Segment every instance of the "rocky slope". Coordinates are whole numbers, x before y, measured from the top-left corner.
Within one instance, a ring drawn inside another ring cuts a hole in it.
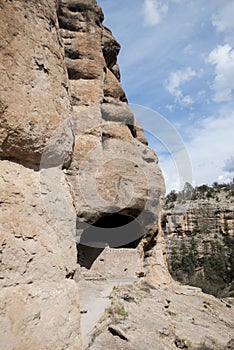
[[[87,349],[94,350],[108,349],[125,350],[139,350],[143,349],[160,350],[174,350],[178,349],[201,350],[227,350],[234,349],[233,328],[233,305],[228,301],[221,301],[210,295],[202,293],[200,289],[186,286],[172,285],[162,288],[156,288],[144,283],[136,283],[132,285],[120,285],[112,291],[110,298],[112,303],[106,310],[93,332],[91,340]]]

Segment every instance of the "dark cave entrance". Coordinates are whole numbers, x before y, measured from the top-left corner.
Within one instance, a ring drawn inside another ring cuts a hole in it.
[[[125,214],[115,213],[115,214],[104,216],[98,220],[91,226],[85,229],[82,234],[78,246],[78,261],[79,265],[90,269],[94,262],[106,247],[117,249],[121,248],[134,249],[136,248],[141,240],[143,233],[143,229],[139,222],[133,217]]]

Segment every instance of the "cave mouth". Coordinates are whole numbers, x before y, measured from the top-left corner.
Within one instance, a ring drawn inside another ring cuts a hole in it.
[[[139,222],[133,217],[125,214],[115,213],[114,214],[103,216],[92,225],[85,229],[81,235],[79,244],[78,245],[78,261],[79,265],[90,269],[94,262],[106,247],[117,249],[123,248],[130,249],[135,249],[140,242],[143,234],[143,229]]]

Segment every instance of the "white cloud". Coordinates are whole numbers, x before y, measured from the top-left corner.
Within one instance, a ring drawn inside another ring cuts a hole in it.
[[[234,173],[234,155],[231,156],[231,157],[226,160],[223,170],[229,173]]]
[[[168,193],[172,190],[180,191],[183,187],[183,184],[178,173],[178,170],[174,161],[171,157],[165,157],[159,154],[159,165],[162,170],[165,183],[166,187],[166,193]]]
[[[145,18],[144,22],[145,26],[154,26],[160,23],[165,15],[168,13],[169,7],[169,3],[181,4],[185,2],[187,0],[144,0],[144,18]]]
[[[228,101],[232,99],[232,92],[234,89],[234,49],[228,44],[220,45],[210,52],[209,56],[207,61],[211,64],[215,66],[215,73],[216,75],[211,87],[215,92],[214,99],[215,102],[223,102]]]
[[[180,4],[185,2],[187,0],[171,0],[172,3],[175,3]]]
[[[193,48],[192,44],[189,44],[183,48],[185,49],[183,50],[184,54],[188,54],[189,55],[193,54]]]
[[[233,14],[234,12],[234,2],[232,1],[225,4],[225,5],[220,11],[220,12],[212,16],[212,23],[216,30],[220,32],[232,32],[234,28]]]
[[[217,181],[221,183],[228,183],[232,182],[234,177],[229,172],[225,172],[220,176],[218,177]]]
[[[185,97],[184,95],[181,99],[181,101],[182,105],[187,106],[191,104],[193,104],[194,101],[192,100],[191,96],[187,95]]]
[[[190,182],[194,185],[207,184],[211,184],[215,181],[222,182],[230,182],[234,176],[234,159],[233,155],[234,143],[233,137],[234,129],[234,111],[227,107],[224,108],[215,116],[205,118],[196,126],[192,123],[186,134],[189,139],[185,144],[185,148],[189,155],[193,172],[193,176]],[[150,147],[154,148],[159,157],[159,164],[164,174],[167,190],[168,192],[173,189],[179,190],[183,188],[183,180],[178,171],[178,166],[179,162],[167,154],[156,144],[150,144]],[[183,125],[178,129],[183,130],[188,129],[188,125]],[[184,162],[184,154],[181,154],[181,162]]]
[[[173,112],[174,110],[174,106],[170,104],[168,104],[167,103],[166,108],[168,111]]]
[[[190,80],[197,75],[195,71],[189,67],[185,68],[187,69],[182,70],[178,70],[174,72],[171,72],[168,79],[166,83],[166,87],[167,89],[173,96],[180,97],[183,95],[181,90],[180,88],[181,84],[182,84]]]
[[[184,96],[181,87],[182,84],[187,82],[198,75],[191,67],[187,67],[187,68],[183,70],[179,70],[170,73],[169,77],[166,82],[166,88],[172,96],[174,96],[179,103],[185,106],[192,104],[193,102],[192,98],[188,95]]]
[[[154,26],[160,23],[163,17],[167,14],[168,10],[168,3],[162,2],[158,0],[145,0],[144,3],[144,13],[145,21],[144,19],[145,26]]]
[[[191,158],[195,182],[197,184],[207,183],[210,184],[216,181],[228,181],[234,176],[234,172],[232,168],[227,169],[228,162],[232,159],[234,144],[233,140],[234,126],[234,112],[226,109],[217,116],[203,119],[199,127],[191,129],[191,139],[187,144],[187,148]]]

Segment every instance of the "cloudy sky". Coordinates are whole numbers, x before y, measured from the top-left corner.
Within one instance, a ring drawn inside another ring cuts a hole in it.
[[[168,132],[172,139],[181,139],[184,149],[180,154],[182,158],[187,151],[191,164],[184,164],[184,167],[192,167],[192,180],[194,186],[204,183],[211,184],[215,181],[223,182],[231,181],[234,176],[234,55],[234,1],[230,0],[119,0],[115,1],[105,0],[97,0],[106,15],[104,24],[110,28],[122,47],[118,62],[121,69],[122,83],[130,103],[146,107],[146,114],[140,107],[141,115],[141,121],[148,133],[150,144],[157,152],[166,180],[168,190],[182,186],[183,170],[179,170],[178,159],[169,139],[161,137],[161,125],[158,117],[162,118],[168,126]]]

